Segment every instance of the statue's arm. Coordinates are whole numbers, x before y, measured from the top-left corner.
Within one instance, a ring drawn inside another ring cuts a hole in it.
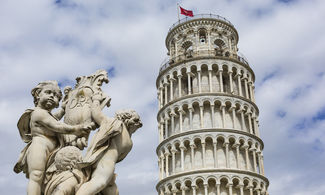
[[[106,94],[103,92],[102,91],[103,101],[102,99],[100,106],[102,110],[105,106],[109,107],[110,105],[111,98]]]
[[[106,95],[103,93],[96,93],[92,98],[92,105],[91,107],[92,117],[96,123],[100,126],[103,120],[104,122],[105,118],[107,118],[102,111],[102,110],[105,106],[106,105],[110,102],[110,98]]]
[[[57,112],[52,115],[56,118],[56,119],[61,120],[65,113],[65,109],[61,108],[57,111]]]
[[[59,108],[57,112],[52,115],[56,118],[56,119],[61,120],[65,113],[66,103],[67,105],[67,99],[63,101],[61,107],[62,108]]]
[[[102,111],[99,105],[93,105],[91,109],[92,115],[93,120],[100,126],[101,126],[101,124],[105,119],[106,118],[107,118]]]
[[[56,120],[46,111],[44,110],[35,110],[32,115],[32,121],[33,121],[43,126],[52,131],[59,133],[74,133],[78,131],[83,129],[83,126],[79,125],[72,126]]]

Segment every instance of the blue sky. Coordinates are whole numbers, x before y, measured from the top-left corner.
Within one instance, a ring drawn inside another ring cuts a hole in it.
[[[158,142],[156,115],[157,109],[155,82],[161,62],[166,56],[167,52],[164,41],[170,26],[177,21],[176,1],[168,0],[144,0],[140,1],[124,0],[120,1],[104,0],[83,1],[79,0],[54,0],[50,1],[38,0],[21,1],[15,0],[2,0],[0,8],[0,83],[0,144],[0,194],[24,194],[28,180],[22,174],[16,175],[12,169],[24,144],[20,139],[16,124],[24,110],[34,106],[30,90],[39,82],[45,80],[58,80],[62,87],[73,84],[77,76],[90,74],[99,69],[109,70],[110,83],[103,88],[112,98],[111,107],[105,111],[111,117],[116,109],[132,107],[139,112],[144,123],[144,127],[134,135],[134,148],[126,159],[117,166],[118,180],[120,194],[149,195],[157,194],[155,188],[158,176],[157,158],[155,154],[155,149]],[[270,179],[269,193],[279,195],[301,195],[306,194],[321,195],[325,194],[325,153],[325,65],[325,26],[323,25],[325,16],[325,1],[319,0],[262,0],[199,0],[185,0],[180,2],[183,7],[194,11],[194,14],[211,13],[225,17],[233,23],[239,32],[239,49],[247,58],[256,75],[256,97],[260,112],[260,132],[265,145],[264,155],[266,176]]]

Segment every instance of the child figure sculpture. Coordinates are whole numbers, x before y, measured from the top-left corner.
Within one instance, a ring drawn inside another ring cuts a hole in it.
[[[58,134],[71,133],[79,135],[89,132],[93,127],[95,125],[89,124],[75,125],[73,126],[57,121],[62,117],[65,112],[61,110],[58,114],[52,114],[51,111],[59,106],[59,103],[62,97],[61,91],[56,81],[46,81],[38,84],[31,92],[34,98],[35,109],[28,109],[21,117],[17,125],[22,139],[28,144],[21,153],[19,160],[15,166],[14,171],[17,173],[23,171],[29,179],[27,194],[30,195],[41,195],[41,188],[48,159],[52,152],[59,147],[59,141]]]

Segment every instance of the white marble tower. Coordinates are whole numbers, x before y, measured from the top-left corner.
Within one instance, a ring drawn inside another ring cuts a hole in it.
[[[268,195],[267,189],[270,181],[264,176],[263,153],[263,142],[260,138],[258,120],[259,111],[254,99],[254,86],[255,76],[247,61],[238,52],[237,45],[239,37],[237,31],[231,23],[223,17],[209,14],[210,15],[196,15],[192,18],[185,18],[177,22],[170,28],[165,42],[168,50],[168,59],[162,64],[156,83],[158,91],[159,109],[157,117],[159,124],[159,137],[160,143],[157,148],[159,163],[160,180],[156,187],[159,195]]]

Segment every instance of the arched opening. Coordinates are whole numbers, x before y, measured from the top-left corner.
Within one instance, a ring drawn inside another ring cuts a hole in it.
[[[207,33],[205,29],[200,29],[199,32],[199,40],[201,44],[205,44],[207,40]]]
[[[222,56],[223,54],[225,45],[226,45],[224,41],[220,39],[216,39],[214,42],[214,46],[215,50],[216,53],[214,53],[218,56]]]
[[[182,44],[182,48],[184,49],[184,54],[186,58],[189,58],[193,56],[193,50],[192,45],[193,45],[191,41],[187,41]]]

